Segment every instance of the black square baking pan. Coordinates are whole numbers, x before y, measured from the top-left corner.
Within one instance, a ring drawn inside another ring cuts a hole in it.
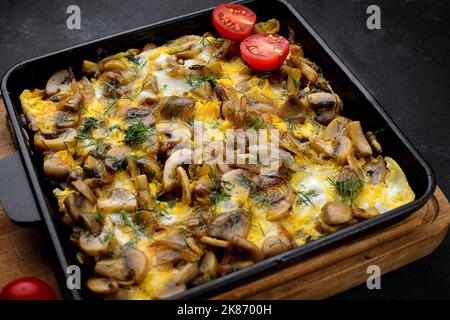
[[[0,194],[3,205],[10,219],[20,224],[32,224],[39,223],[45,227],[56,254],[55,271],[62,276],[62,286],[65,296],[72,299],[88,299],[94,297],[83,287],[79,289],[67,289],[64,279],[68,265],[76,264],[75,251],[69,240],[68,234],[60,220],[56,201],[52,195],[52,188],[45,177],[42,168],[42,157],[30,144],[30,135],[22,121],[23,116],[19,96],[24,89],[44,87],[48,79],[55,71],[72,66],[76,76],[81,76],[81,63],[83,59],[96,61],[107,55],[133,48],[140,47],[149,42],[159,44],[186,34],[201,34],[214,29],[211,22],[212,7],[210,8],[127,31],[22,62],[13,67],[4,75],[1,86],[2,95],[8,112],[12,131],[16,141],[18,152],[0,162]],[[372,219],[359,223],[314,241],[209,282],[190,289],[174,298],[185,299],[209,297],[245,283],[318,253],[346,240],[365,234],[377,228],[403,219],[424,205],[435,190],[435,180],[431,168],[403,134],[375,99],[297,11],[290,4],[283,0],[255,1],[241,1],[256,13],[260,21],[275,18],[279,20],[281,25],[281,34],[287,35],[289,27],[295,31],[297,41],[301,43],[307,56],[320,65],[335,91],[339,94],[345,105],[342,115],[361,120],[366,130],[385,129],[379,140],[383,146],[384,154],[395,159],[404,171],[416,196],[416,200]]]

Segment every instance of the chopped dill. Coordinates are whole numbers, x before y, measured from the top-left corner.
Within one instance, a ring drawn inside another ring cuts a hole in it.
[[[256,130],[261,129],[266,127],[266,122],[261,118],[257,117],[250,120],[249,127],[254,129]]]
[[[354,202],[363,189],[364,185],[363,180],[358,176],[354,175],[349,177],[342,180],[338,180],[334,181],[328,177],[329,182],[336,188],[339,193],[342,200],[353,208]]]
[[[219,203],[228,200],[230,197],[230,195],[225,192],[214,191],[211,195],[210,197],[210,201],[211,205],[215,206]]]
[[[311,189],[307,190],[297,191],[297,202],[298,204],[309,205],[313,206],[313,201],[312,203],[311,198],[318,196],[318,195],[315,189]]]
[[[237,180],[240,185],[244,188],[247,189],[251,189],[252,187],[252,183],[249,178],[248,178],[242,173],[241,173],[237,175]]]
[[[205,82],[209,82],[214,89],[218,85],[217,80],[221,78],[223,76],[219,74],[213,74],[209,76],[202,75],[198,76],[193,76],[192,73],[187,76],[186,77],[186,83],[191,87],[190,91],[193,91],[199,87],[205,84]]]
[[[86,117],[82,125],[78,130],[78,132],[76,138],[78,140],[83,140],[90,139],[92,136],[92,130],[98,128],[97,119],[90,117],[87,118]]]
[[[128,144],[132,146],[134,146],[138,145],[142,143],[150,136],[155,134],[154,129],[151,127],[147,126],[143,123],[141,121],[133,123],[124,131],[125,137],[123,141]]]

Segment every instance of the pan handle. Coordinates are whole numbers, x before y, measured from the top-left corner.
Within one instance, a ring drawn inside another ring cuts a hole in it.
[[[0,161],[0,202],[7,216],[15,223],[19,225],[29,226],[34,225],[39,222],[41,218],[31,189],[28,180],[21,158],[17,150],[13,153]]]

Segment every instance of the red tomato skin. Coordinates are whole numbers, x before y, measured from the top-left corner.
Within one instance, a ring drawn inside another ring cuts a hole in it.
[[[269,36],[276,37],[277,41],[277,45],[271,44],[277,47],[281,52],[281,53],[273,51],[268,53],[266,52],[265,56],[252,53],[247,47],[251,44],[255,46],[259,42],[260,44],[271,43],[266,39],[269,35],[255,34],[248,37],[241,42],[240,46],[241,56],[254,70],[259,71],[270,71],[276,69],[282,65],[286,58],[289,52],[289,44],[288,40],[281,36],[277,35],[271,35]]]
[[[57,297],[53,289],[45,282],[37,278],[31,277],[27,277],[23,278],[20,278],[12,281],[5,286],[0,293],[0,300],[56,300]]]
[[[217,31],[225,38],[235,41],[240,41],[244,39],[248,36],[252,34],[255,21],[256,23],[256,15],[253,11],[246,7],[242,5],[238,4],[223,4],[216,6],[214,10],[213,9],[212,20],[213,24]],[[244,26],[241,25],[242,31],[231,30],[231,28],[227,27],[220,21],[219,14],[228,8],[226,7],[235,9],[246,10],[249,16],[247,18],[250,24],[244,24]]]

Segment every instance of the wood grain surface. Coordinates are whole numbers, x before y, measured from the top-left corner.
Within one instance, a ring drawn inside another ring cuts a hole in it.
[[[420,210],[412,215],[406,220],[384,229],[342,245],[324,253],[272,274],[251,283],[217,296],[213,299],[323,299],[365,282],[368,276],[366,271],[368,265],[379,265],[383,274],[401,267],[431,253],[444,239],[450,223],[450,204],[438,187],[433,198]],[[41,278],[59,290],[50,256],[52,252],[51,244],[44,241],[43,232],[39,227],[24,228],[14,225],[0,207],[0,288],[10,281],[18,277],[33,276]],[[5,107],[0,96],[0,160],[15,151],[14,143],[8,130]]]

